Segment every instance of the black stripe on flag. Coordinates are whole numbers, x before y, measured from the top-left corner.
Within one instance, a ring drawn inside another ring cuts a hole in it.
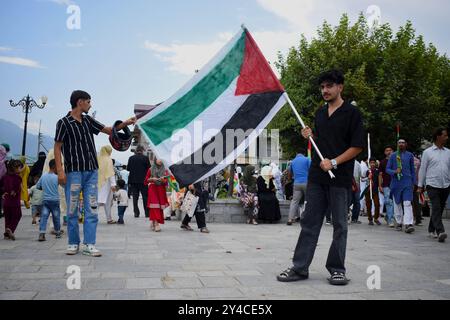
[[[248,130],[257,128],[261,121],[269,114],[271,110],[276,104],[284,92],[269,92],[250,95],[243,104],[221,130],[219,134],[223,137],[223,160],[241,144],[248,134],[241,139],[234,137],[234,142],[233,149],[227,150],[226,139],[226,129],[242,129],[244,132]],[[206,143],[198,150],[187,158],[177,164],[170,166],[170,169],[180,186],[184,187],[190,185],[213,169],[217,164],[207,164],[203,162],[202,164],[195,164],[194,159],[199,159],[203,160],[204,149],[215,142],[215,136],[211,140]],[[213,151],[212,156],[215,155]]]

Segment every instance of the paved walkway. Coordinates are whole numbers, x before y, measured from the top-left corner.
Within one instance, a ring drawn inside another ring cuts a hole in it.
[[[369,226],[363,217],[364,224],[350,226],[346,264],[351,283],[344,287],[332,287],[326,282],[327,272],[324,266],[332,235],[332,227],[324,225],[310,272],[310,280],[288,284],[275,281],[275,275],[289,265],[300,229],[298,224],[287,226],[283,224],[266,225],[224,224],[209,224],[210,234],[182,231],[179,227],[180,221],[167,221],[160,234],[149,231],[149,222],[144,218],[134,218],[129,207],[125,226],[105,224],[104,211],[100,212],[101,222],[98,227],[98,248],[104,253],[102,258],[87,257],[80,254],[70,257],[65,255],[67,235],[58,240],[47,234],[47,242],[37,242],[38,226],[31,226],[30,210],[24,210],[24,216],[16,232],[17,241],[0,240],[0,299],[258,299],[450,299],[450,242],[442,244],[427,237],[426,226],[418,227],[416,232],[410,235],[390,229],[386,226]],[[67,269],[71,265],[81,266],[81,290],[68,290],[66,285]],[[381,290],[369,290],[367,286],[367,268],[372,265],[380,266],[381,273]],[[0,228],[4,231],[4,219],[0,219]],[[444,223],[449,231],[450,225],[448,220]]]

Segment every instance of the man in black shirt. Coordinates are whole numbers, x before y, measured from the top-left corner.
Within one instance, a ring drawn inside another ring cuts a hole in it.
[[[347,222],[348,204],[348,196],[352,183],[354,160],[364,147],[364,133],[361,113],[352,105],[341,97],[344,85],[344,76],[339,70],[331,70],[320,75],[318,82],[324,99],[327,103],[316,112],[314,122],[314,139],[325,160],[321,161],[318,155],[314,152],[308,178],[305,212],[300,221],[302,228],[295,251],[293,259],[293,266],[282,272],[277,277],[278,281],[287,282],[307,279],[309,275],[309,267],[312,261],[327,208],[331,208],[334,232],[333,239],[326,264],[327,269],[331,275],[329,282],[334,285],[344,285],[348,283],[345,273],[345,260],[348,226]],[[308,127],[302,130],[302,136],[306,139],[313,135],[312,130]],[[337,178],[331,179],[328,173],[331,169]]]
[[[101,132],[110,135],[112,131],[112,127],[107,127],[86,114],[91,107],[90,103],[91,97],[87,92],[78,90],[73,92],[70,99],[72,111],[57,122],[54,149],[58,181],[61,185],[65,185],[65,192],[67,204],[68,226],[68,246],[66,254],[75,255],[79,250],[80,241],[78,221],[78,204],[81,191],[83,195],[85,213],[84,228],[84,243],[83,254],[96,257],[102,256],[100,251],[95,248],[98,217],[98,206],[97,202],[98,194],[98,169],[97,154],[93,134],[97,135]],[[137,119],[133,117],[125,121],[117,127],[117,131],[135,123]],[[63,170],[61,154],[64,156],[64,168]]]
[[[149,210],[147,206],[148,192],[148,187],[144,182],[147,172],[150,167],[150,162],[148,157],[143,154],[144,149],[141,145],[136,148],[136,154],[130,157],[128,161],[127,168],[130,173],[128,179],[129,191],[132,195],[133,199],[133,206],[135,218],[140,216],[140,211],[138,207],[139,193],[141,193],[143,201],[143,205],[145,213],[145,217],[149,217]]]

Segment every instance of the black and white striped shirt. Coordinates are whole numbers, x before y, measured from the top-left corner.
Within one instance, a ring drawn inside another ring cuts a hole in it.
[[[105,126],[99,122],[87,115],[82,115],[82,121],[80,122],[73,118],[69,111],[68,115],[58,121],[56,127],[55,142],[63,142],[62,153],[64,157],[64,163],[65,171],[67,172],[90,171],[98,169],[97,155],[94,140],[93,134],[98,135]]]

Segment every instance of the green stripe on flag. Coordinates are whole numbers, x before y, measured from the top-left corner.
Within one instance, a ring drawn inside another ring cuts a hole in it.
[[[156,146],[171,136],[174,131],[185,127],[212,104],[229,86],[235,78],[239,75],[243,61],[245,48],[245,31],[240,38],[223,60],[219,63],[201,80],[188,92],[165,110],[140,125],[154,145]]]

